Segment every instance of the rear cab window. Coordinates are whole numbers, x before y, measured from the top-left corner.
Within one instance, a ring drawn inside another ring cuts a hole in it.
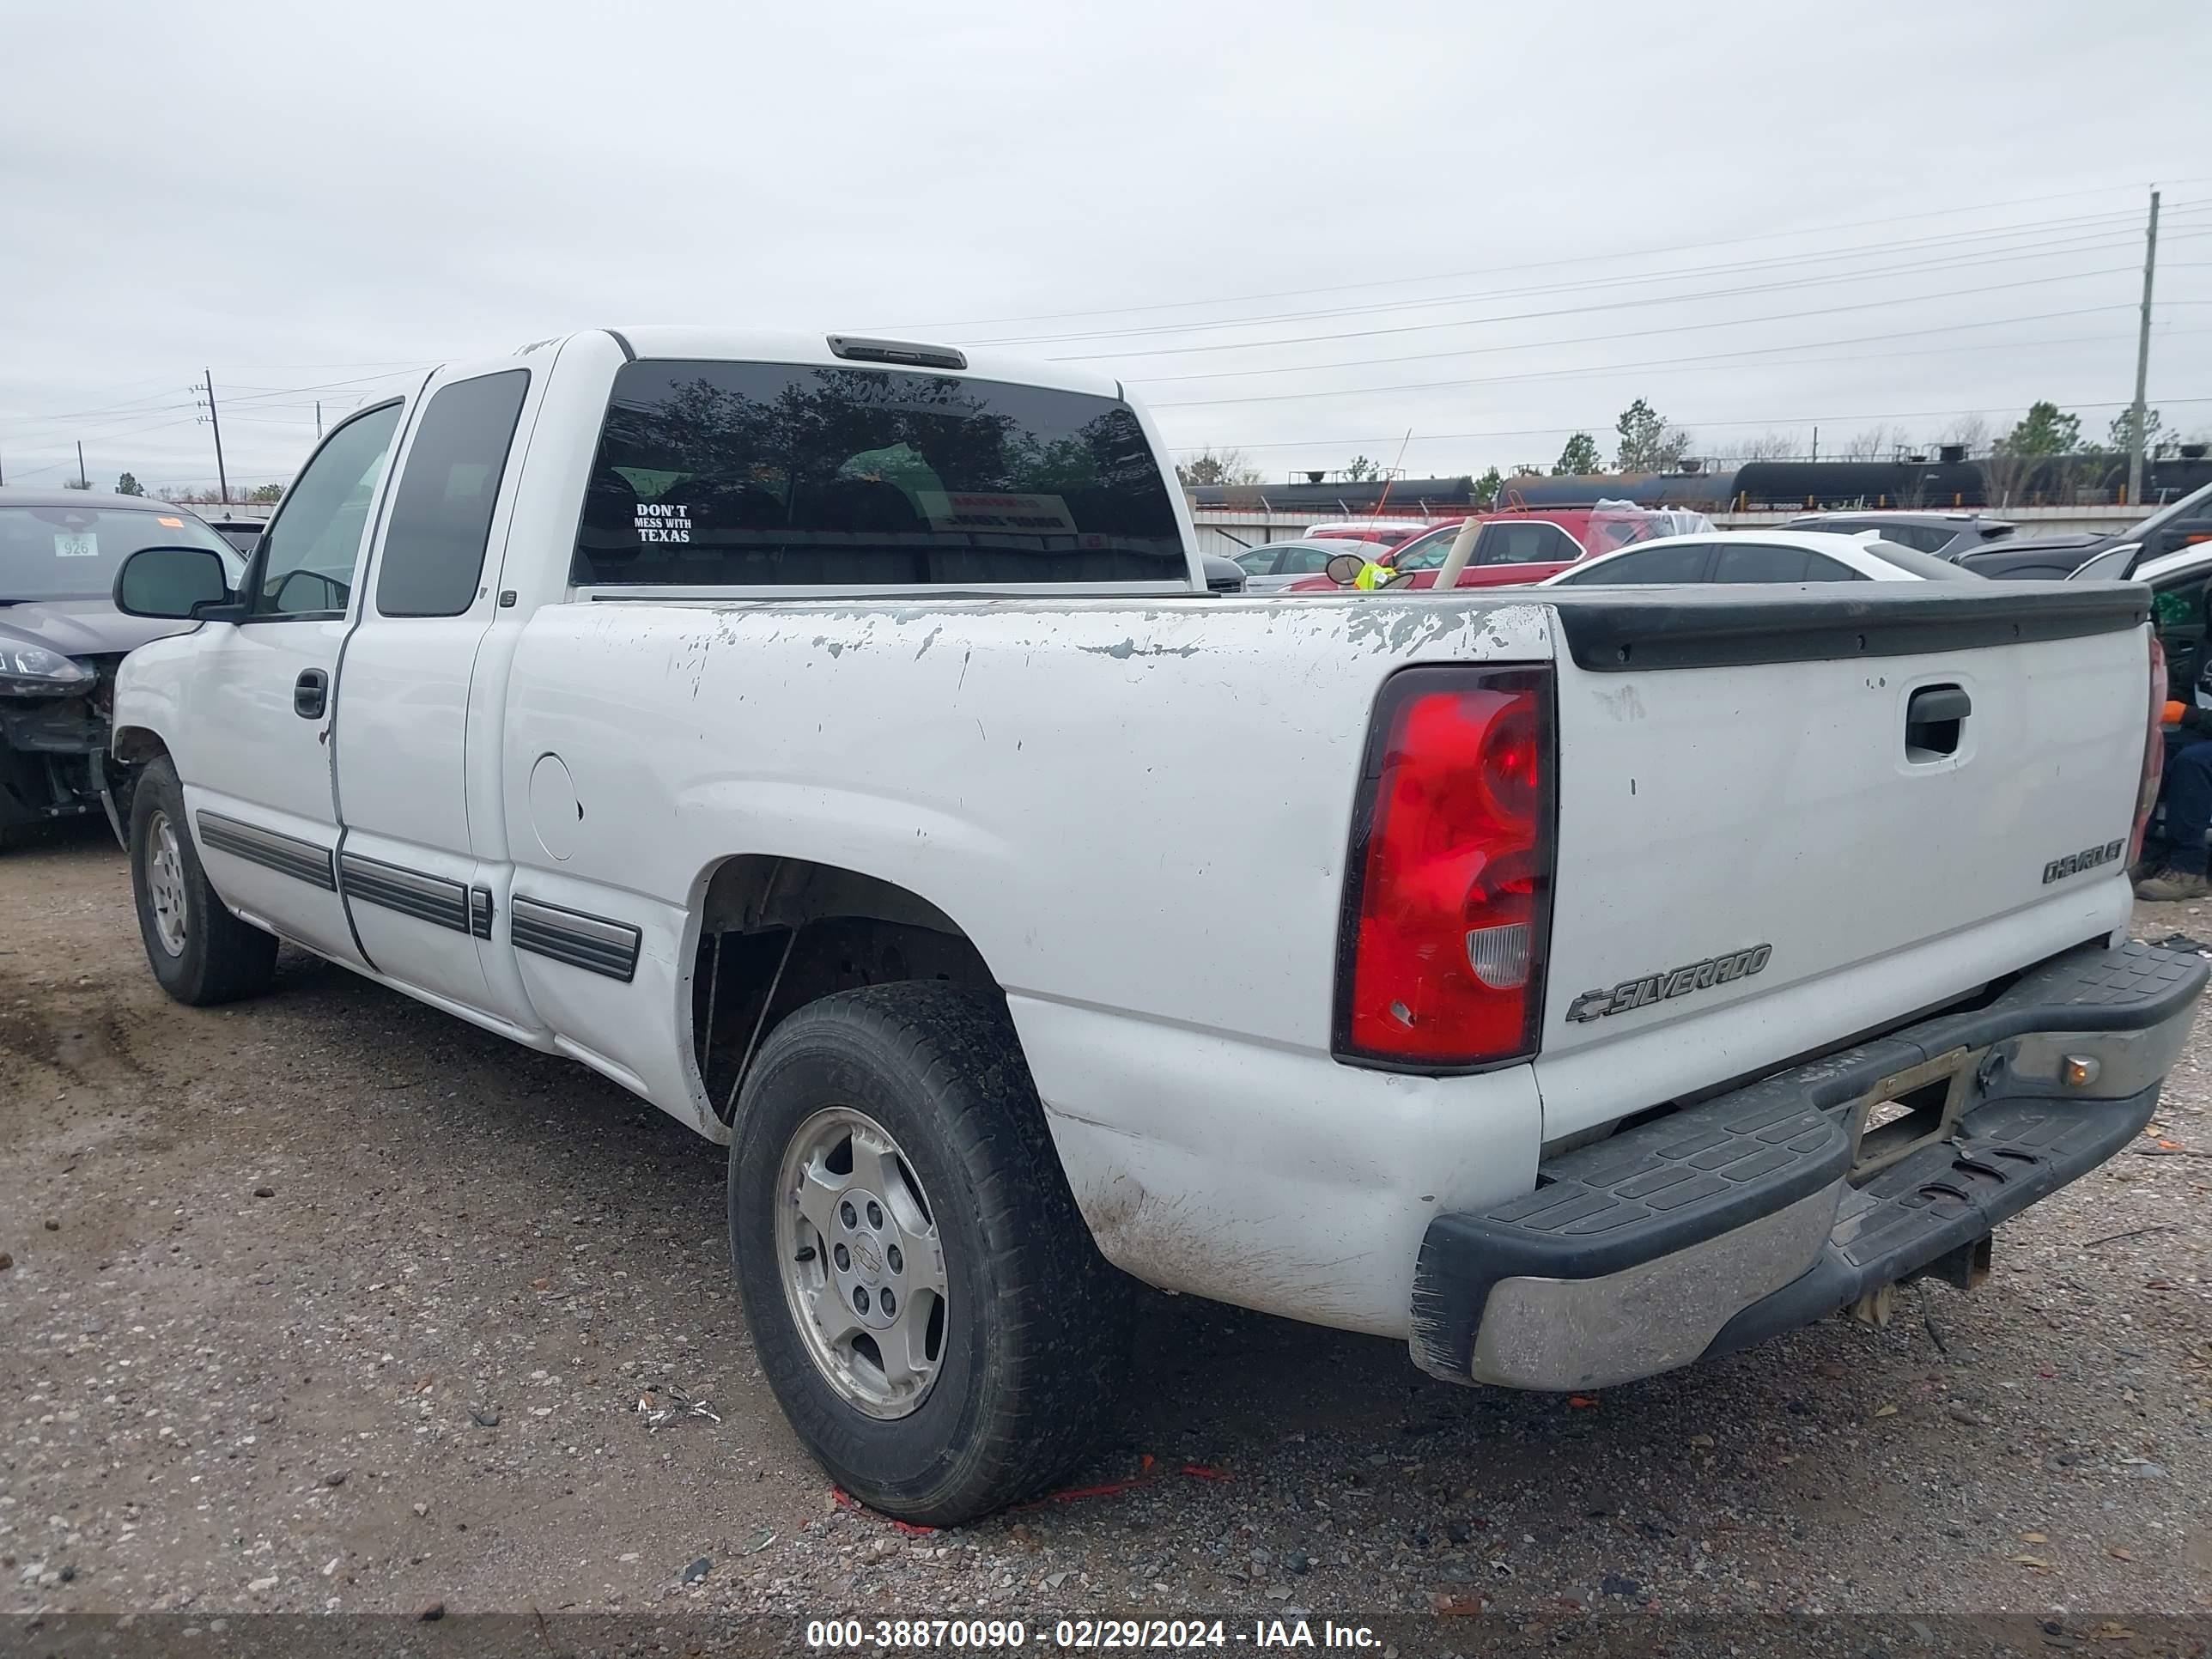
[[[580,586],[702,587],[981,587],[1095,583],[1186,591],[1191,570],[1169,489],[1135,412],[1115,398],[922,371],[729,362],[639,360],[619,368],[584,501],[572,575]]]

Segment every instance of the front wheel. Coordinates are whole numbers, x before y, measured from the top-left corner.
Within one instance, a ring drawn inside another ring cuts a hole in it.
[[[738,1285],[763,1371],[800,1438],[840,1485],[872,1507],[912,1522],[953,1525],[1036,1493],[1079,1460],[1107,1423],[1127,1344],[1128,1282],[1098,1255],[1066,1186],[1013,1030],[996,994],[941,982],[905,982],[834,994],[795,1012],[765,1042],[744,1091],[730,1159],[730,1231]]]
[[[190,1006],[208,1006],[255,994],[265,989],[273,974],[278,941],[230,913],[207,880],[186,826],[181,787],[172,763],[165,757],[149,764],[132,796],[128,846],[138,920],[146,954],[156,979],[172,997]]]

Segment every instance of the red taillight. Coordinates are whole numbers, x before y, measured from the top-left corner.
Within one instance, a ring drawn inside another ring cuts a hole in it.
[[[2169,692],[2166,659],[2161,642],[2154,630],[2149,640],[2149,700],[2148,732],[2144,752],[2129,859],[2131,866],[2140,860],[2147,830],[2160,792],[2166,748],[2162,727],[2163,713]]]
[[[1553,822],[1551,672],[1547,668],[1436,667],[1406,670],[1387,682],[1376,714],[1354,828],[1339,974],[1336,1050],[1349,1058],[1421,1066],[1466,1067],[1522,1057],[1536,1051],[1541,1012]]]

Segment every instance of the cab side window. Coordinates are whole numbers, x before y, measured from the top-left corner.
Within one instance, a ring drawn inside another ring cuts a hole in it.
[[[396,401],[359,415],[334,430],[293,483],[258,548],[248,600],[254,618],[325,618],[342,616],[347,608],[370,512],[381,481],[403,406]]]
[[[382,617],[457,617],[469,611],[478,592],[492,521],[528,383],[528,370],[514,369],[451,383],[431,396],[407,453],[395,490],[376,583],[376,609]]]

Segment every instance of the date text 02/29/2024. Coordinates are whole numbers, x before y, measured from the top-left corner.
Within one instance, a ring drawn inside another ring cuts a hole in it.
[[[1364,1650],[1382,1648],[1382,1639],[1369,1627],[1322,1620],[1317,1628],[1310,1620],[1254,1620],[1247,1629],[1219,1619],[1059,1619],[1047,1633],[1038,1630],[1039,1645],[1064,1650],[1216,1649],[1238,1645],[1262,1649],[1320,1648]],[[805,1632],[806,1646],[816,1650],[964,1649],[984,1650],[1018,1649],[1028,1644],[1030,1633],[1024,1620],[974,1619],[875,1620],[847,1619],[809,1621]]]

